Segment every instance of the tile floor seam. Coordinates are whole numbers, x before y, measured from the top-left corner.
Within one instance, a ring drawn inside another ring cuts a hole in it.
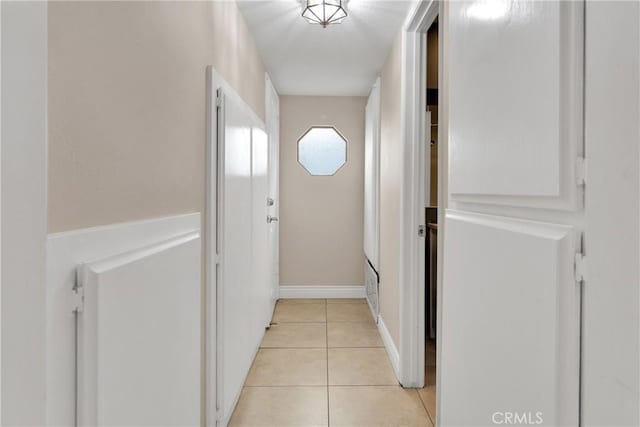
[[[242,388],[325,388],[328,386],[324,385],[246,385]]]
[[[330,385],[329,376],[329,358],[328,325],[328,303],[325,299],[325,336],[326,340],[325,341],[326,355],[327,377],[326,387],[327,407],[327,427],[330,427],[331,423],[330,416],[330,406],[329,383]]]
[[[386,348],[383,346],[347,346],[343,347],[339,346],[330,346],[327,348],[332,349],[377,349]]]
[[[421,395],[416,388],[416,392],[421,403],[424,408],[431,423],[431,425],[432,427],[436,425],[435,424],[434,420],[433,420],[430,412],[426,406],[426,404],[423,399]]]

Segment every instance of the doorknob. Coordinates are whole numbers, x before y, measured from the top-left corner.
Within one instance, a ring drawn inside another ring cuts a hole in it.
[[[278,222],[280,220],[276,217],[274,217],[270,215],[268,215],[267,218],[267,223],[270,224],[274,222]]]

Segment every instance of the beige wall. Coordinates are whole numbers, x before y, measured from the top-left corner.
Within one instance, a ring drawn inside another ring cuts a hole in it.
[[[260,117],[264,117],[264,67],[254,42],[234,2],[49,2],[49,231],[54,232],[112,223],[204,210],[206,109],[205,66],[213,64]]]
[[[401,118],[400,114],[401,102],[401,33],[399,33],[381,72],[381,154],[380,177],[380,314],[386,325],[396,346],[400,346],[399,311],[399,291],[400,201],[402,164]]]
[[[364,205],[364,138],[366,97],[328,97],[282,96],[280,100],[281,110],[280,181],[280,280],[282,285],[364,285],[363,225]],[[297,162],[297,140],[313,125],[324,126],[335,126],[347,140],[347,163],[333,176],[312,176]]]

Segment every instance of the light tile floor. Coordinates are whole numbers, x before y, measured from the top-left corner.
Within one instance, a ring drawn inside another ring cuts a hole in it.
[[[339,299],[335,300],[284,300],[277,303],[271,328],[267,331],[249,374],[237,406],[230,422],[230,426],[266,426],[271,427],[298,426],[302,427],[323,426],[373,427],[378,426],[421,426],[432,427],[435,419],[435,348],[427,348],[426,388],[420,390],[404,389],[399,386],[374,322],[364,300]]]

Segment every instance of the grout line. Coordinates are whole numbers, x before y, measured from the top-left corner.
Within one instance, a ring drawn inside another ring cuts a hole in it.
[[[398,384],[393,385],[387,384],[373,384],[369,385],[361,384],[357,384],[347,385],[349,384],[331,385],[328,386],[324,385],[290,385],[244,385],[243,388],[299,388],[303,387],[312,388],[374,388],[403,388]],[[416,389],[403,389],[404,390],[418,390]],[[424,406],[424,403],[421,404]]]
[[[361,384],[348,385],[344,384],[340,385],[329,385],[329,388],[400,388],[404,390],[416,390],[417,392],[417,389],[405,389],[400,385],[397,383],[392,385],[388,384],[367,385]]]
[[[310,321],[284,321],[281,320],[277,321],[273,321],[272,326],[276,325],[295,324],[324,324],[328,322],[324,321],[320,321],[318,320]]]
[[[386,347],[382,346],[329,346],[330,349],[383,349]]]
[[[384,346],[331,346],[323,345],[325,346],[307,347],[260,347],[260,349],[269,349],[267,350],[276,349],[308,349],[310,350],[317,349],[315,350],[328,348],[331,349],[384,349]]]
[[[325,349],[326,347],[327,346],[323,346],[319,347],[260,347],[260,349],[298,349],[303,350],[301,349],[318,350]]]
[[[329,354],[328,331],[328,303],[325,299],[325,333],[326,357],[327,379],[326,383],[327,383],[326,393],[327,401],[327,423],[328,427],[331,425],[330,414],[330,404],[329,385],[330,381],[329,380]]]
[[[310,388],[326,388],[326,386],[324,385],[246,385],[242,388],[299,388],[303,387]]]
[[[415,389],[419,399],[422,405],[425,410],[430,421],[432,426],[435,426],[435,423],[430,412],[426,406],[426,404],[423,399],[421,395],[418,391],[418,389]]]

